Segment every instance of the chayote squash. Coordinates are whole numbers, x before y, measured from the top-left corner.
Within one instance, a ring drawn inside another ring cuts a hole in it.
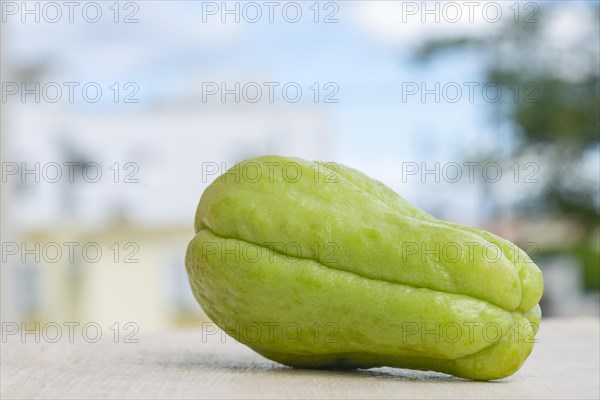
[[[531,352],[541,315],[538,303],[543,291],[542,273],[526,254],[511,242],[484,231],[438,220],[413,206],[386,186],[356,170],[341,165],[275,156],[264,156],[243,161],[216,179],[202,194],[195,220],[195,236],[188,247],[186,265],[193,293],[207,315],[227,333],[269,359],[291,366],[309,368],[366,368],[384,366],[438,371],[470,379],[485,380],[503,378],[517,371]]]

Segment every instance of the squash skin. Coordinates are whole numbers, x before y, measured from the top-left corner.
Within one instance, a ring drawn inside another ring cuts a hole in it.
[[[203,193],[195,219],[196,234],[187,249],[186,267],[194,295],[208,316],[227,333],[266,357],[287,365],[306,368],[366,368],[384,366],[440,371],[464,378],[483,380],[504,378],[518,370],[532,350],[541,315],[538,303],[544,287],[541,272],[523,251],[513,244],[487,232],[438,220],[413,206],[384,185],[349,167],[276,156],[264,156],[243,161],[214,181]],[[492,247],[498,251],[492,259],[483,250]],[[458,251],[461,257],[444,253],[444,249]]]

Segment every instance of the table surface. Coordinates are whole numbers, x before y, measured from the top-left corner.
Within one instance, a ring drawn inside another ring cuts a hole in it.
[[[10,398],[425,398],[429,399],[452,398],[470,399],[505,398],[600,398],[599,318],[547,319],[542,321],[537,343],[531,356],[519,372],[506,379],[490,382],[474,382],[436,373],[387,368],[350,371],[321,371],[294,369],[269,361],[228,337],[223,341],[219,334],[203,338],[200,329],[138,335],[139,343],[115,343],[113,338],[95,343],[60,341],[56,343],[28,340],[23,344],[19,335],[4,337],[1,354],[1,398]]]

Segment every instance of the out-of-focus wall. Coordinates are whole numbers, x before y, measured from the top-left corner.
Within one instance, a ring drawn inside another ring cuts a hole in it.
[[[272,22],[266,7],[256,22],[245,2],[148,1],[80,3],[71,18],[62,2],[2,2],[0,152],[2,159],[1,218],[2,250],[0,313],[4,322],[95,322],[104,328],[129,322],[147,330],[199,324],[205,319],[188,286],[183,260],[187,244],[193,236],[193,213],[204,189],[218,175],[244,158],[265,154],[278,154],[348,164],[383,182],[414,204],[440,218],[485,228],[527,248],[545,273],[546,290],[542,305],[545,315],[598,314],[597,271],[592,263],[598,259],[598,226],[584,229],[580,218],[520,207],[523,200],[537,196],[544,185],[551,186],[558,162],[553,152],[568,147],[552,139],[544,151],[524,139],[529,133],[509,111],[530,104],[555,104],[564,95],[570,101],[561,109],[516,113],[521,115],[553,115],[568,109],[592,118],[598,113],[563,90],[566,86],[587,94],[598,68],[597,5],[587,2],[504,2],[475,8],[471,18],[466,4],[456,3],[462,13],[458,21],[443,2],[422,3],[378,1],[278,3]],[[597,148],[592,146],[572,172],[582,186],[595,188],[599,185]],[[568,137],[579,119],[568,116],[534,132],[545,138],[546,129]],[[552,78],[543,82],[534,75],[489,74],[493,66],[516,65],[519,71],[542,71]],[[422,61],[435,52],[440,57],[429,63]],[[482,14],[498,6],[500,13]],[[539,42],[529,43],[536,31]],[[559,90],[547,83],[560,82]],[[597,125],[587,130],[598,133]]]

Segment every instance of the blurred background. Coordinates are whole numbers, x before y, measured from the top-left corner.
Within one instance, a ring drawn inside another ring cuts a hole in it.
[[[190,292],[184,266],[185,248],[192,237],[195,208],[202,192],[215,176],[244,158],[265,154],[277,154],[341,163],[359,169],[388,185],[412,203],[439,218],[483,228],[507,238],[526,250],[543,270],[546,287],[541,305],[545,316],[599,315],[600,282],[599,2],[392,2],[388,1],[316,2],[215,2],[163,1],[47,3],[2,1],[2,101],[1,105],[2,211],[1,321],[34,322],[94,321],[104,327],[134,321],[142,331],[200,325],[206,319]]]

